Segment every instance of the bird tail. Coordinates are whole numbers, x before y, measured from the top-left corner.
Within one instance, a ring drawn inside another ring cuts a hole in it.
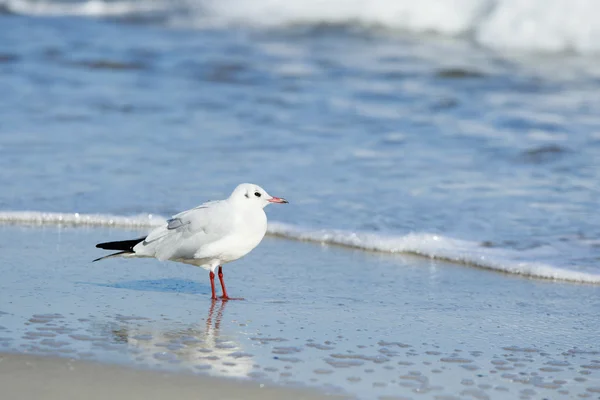
[[[133,248],[139,243],[143,241],[147,237],[142,237],[142,238],[120,241],[106,242],[97,244],[95,247],[108,250],[119,250],[118,252],[105,256],[99,258],[92,261],[93,262],[112,257],[119,256],[126,254],[134,254]]]

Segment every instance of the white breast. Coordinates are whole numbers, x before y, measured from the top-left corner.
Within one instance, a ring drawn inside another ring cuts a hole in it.
[[[257,208],[238,213],[235,217],[234,228],[229,235],[220,240],[205,246],[198,251],[195,255],[195,259],[208,259],[219,260],[221,264],[227,263],[238,259],[246,255],[258,245],[262,241],[267,229],[267,218],[262,208],[256,209]]]

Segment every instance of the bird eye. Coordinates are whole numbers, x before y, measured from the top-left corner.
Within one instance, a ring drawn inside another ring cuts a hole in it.
[[[256,192],[253,194],[257,197],[261,197],[261,193],[257,192]]]

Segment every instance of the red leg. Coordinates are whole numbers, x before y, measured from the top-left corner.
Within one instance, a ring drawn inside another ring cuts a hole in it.
[[[223,300],[227,300],[229,299],[224,282],[222,268],[222,266],[219,266],[218,273],[218,275],[222,289],[222,294],[223,292],[222,298]]]
[[[215,285],[214,281],[215,275],[213,271],[210,271],[209,275],[211,287],[211,290],[212,294],[211,299],[215,300],[217,299],[215,291]]]

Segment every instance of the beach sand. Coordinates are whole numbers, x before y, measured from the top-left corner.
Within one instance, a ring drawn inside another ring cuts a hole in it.
[[[597,329],[600,312],[600,287],[529,279],[412,256],[388,255],[267,237],[250,256],[224,267],[230,295],[244,297],[244,301],[211,302],[207,272],[184,265],[147,259],[132,260],[114,259],[91,264],[102,253],[93,247],[96,242],[137,236],[140,232],[93,228],[0,226],[0,243],[21,243],[3,248],[2,280],[0,284],[0,351],[56,356],[172,372],[219,378],[243,378],[254,389],[262,385],[309,386],[324,394],[346,394],[366,399],[391,397],[428,399],[473,398],[487,399],[596,398],[600,395],[600,336]],[[109,379],[119,368],[82,364]],[[152,375],[130,371],[139,384]],[[16,358],[3,369],[9,371],[24,359]],[[73,391],[84,388],[72,378]],[[18,372],[23,379],[30,374],[23,369]],[[42,372],[33,368],[31,378]],[[187,375],[180,382],[194,381]],[[198,387],[209,381],[202,377]]]
[[[109,399],[146,400],[176,398],[181,400],[210,398],[215,399],[276,399],[289,398],[309,400],[313,399],[336,398],[304,390],[260,385],[256,383],[187,374],[177,374],[143,370],[70,359],[13,354],[0,354],[0,386],[2,390],[2,398],[8,400],[24,400],[39,399],[54,400],[77,399],[102,400]]]

